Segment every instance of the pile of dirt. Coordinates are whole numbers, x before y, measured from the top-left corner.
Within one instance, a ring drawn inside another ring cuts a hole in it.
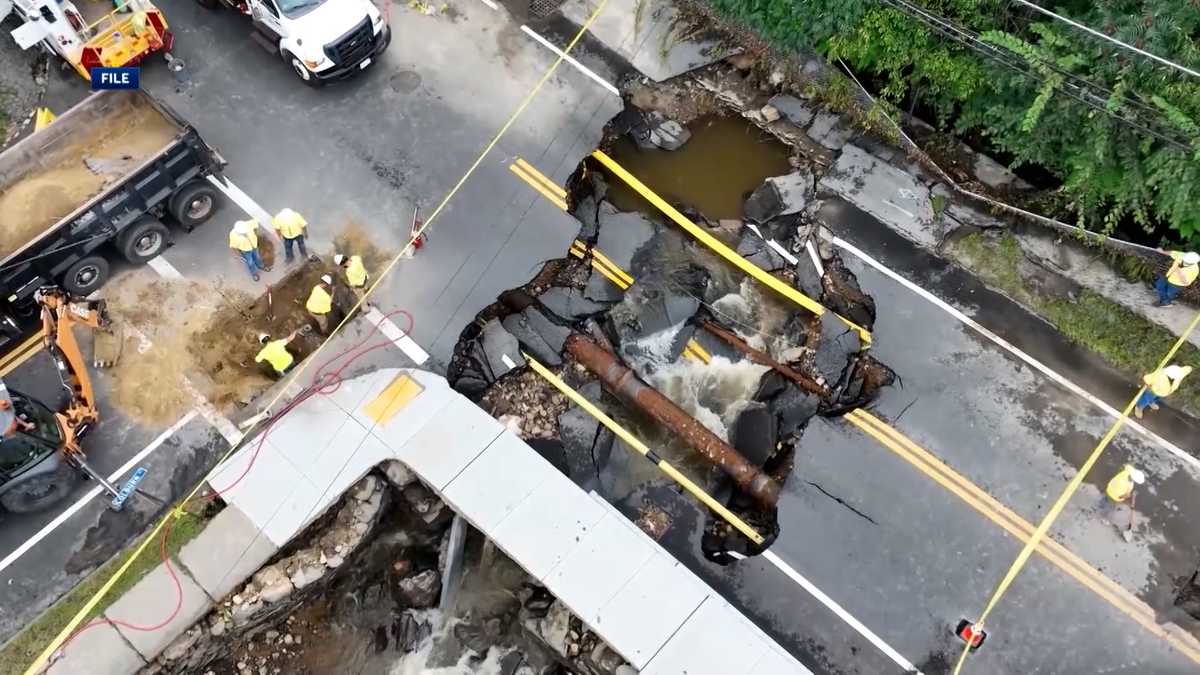
[[[290,349],[299,361],[319,347],[322,338],[313,330],[304,303],[321,275],[331,273],[332,265],[307,263],[294,269],[266,295],[256,299],[240,291],[207,283],[184,280],[168,280],[132,272],[111,282],[105,287],[111,316],[127,336],[121,359],[111,371],[115,405],[131,417],[150,426],[172,423],[195,404],[197,393],[222,410],[248,403],[272,381],[253,359],[260,348],[257,337],[261,331],[278,338],[297,330],[305,331],[292,342]],[[346,301],[335,291],[335,301]]]
[[[124,114],[114,114],[105,120],[95,123],[91,137],[76,144],[68,154],[68,160],[24,176],[0,194],[0,213],[6,214],[4,226],[0,228],[0,257],[9,255],[99,193],[109,184],[129,173],[139,164],[163,149],[174,137],[177,130],[171,122],[151,106],[131,108]]]
[[[371,279],[377,279],[379,275],[395,256],[396,252],[380,248],[376,246],[366,226],[352,220],[346,222],[335,236],[333,240],[335,253],[347,255],[357,255],[361,257]]]

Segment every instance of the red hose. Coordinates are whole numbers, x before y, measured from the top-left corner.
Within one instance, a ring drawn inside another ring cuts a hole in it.
[[[408,311],[394,310],[383,316],[359,342],[323,363],[315,370],[310,384],[295,397],[288,402],[279,413],[271,416],[257,440],[256,446],[245,468],[232,483],[221,489],[212,488],[210,493],[193,498],[199,500],[211,500],[231,490],[243,480],[255,463],[266,439],[275,423],[302,403],[316,394],[327,396],[336,392],[343,381],[342,373],[360,358],[377,349],[394,343],[390,340],[376,344],[356,352],[380,327],[384,321],[395,315],[402,315],[407,319],[408,327],[404,334],[411,334],[415,321]],[[167,543],[174,519],[169,516],[160,537],[160,556],[174,587],[175,595],[174,607],[165,619],[151,626],[141,626],[105,617],[97,618],[78,628],[65,640],[59,651],[65,650],[68,645],[81,634],[97,625],[108,624],[139,632],[151,632],[161,629],[171,623],[177,616],[182,606],[182,587],[176,572],[172,567],[167,548]],[[329,372],[324,370],[346,356],[346,362]]]

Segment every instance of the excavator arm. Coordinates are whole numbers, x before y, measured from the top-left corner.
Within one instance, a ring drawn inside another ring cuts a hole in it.
[[[36,290],[35,297],[41,307],[45,346],[53,360],[61,381],[70,398],[65,410],[58,413],[64,434],[64,453],[69,456],[82,454],[77,440],[93,424],[100,419],[94,391],[85,360],[74,332],[75,326],[83,326],[97,330],[107,330],[109,323],[104,300],[89,300],[72,296],[58,287],[49,286]]]

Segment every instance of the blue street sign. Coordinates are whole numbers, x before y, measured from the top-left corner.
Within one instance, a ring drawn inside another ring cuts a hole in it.
[[[130,497],[147,473],[145,468],[139,467],[125,483],[119,491],[117,495],[111,500],[111,505],[114,510],[120,510],[127,499]]]
[[[95,67],[90,69],[91,85],[92,90],[123,89],[138,89],[140,81],[140,67]]]

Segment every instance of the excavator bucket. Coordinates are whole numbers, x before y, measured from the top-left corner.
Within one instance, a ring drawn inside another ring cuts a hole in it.
[[[119,324],[111,324],[104,328],[95,329],[93,333],[93,356],[92,360],[94,368],[111,368],[118,363],[122,354],[125,341],[123,331]]]

